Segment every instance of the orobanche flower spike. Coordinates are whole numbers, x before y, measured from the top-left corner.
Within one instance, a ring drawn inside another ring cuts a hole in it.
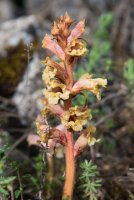
[[[87,124],[92,117],[89,109],[84,105],[80,107],[76,105],[73,107],[71,102],[74,97],[86,90],[92,93],[100,100],[100,87],[105,87],[107,83],[107,79],[95,78],[95,79],[89,74],[85,74],[77,80],[74,81],[73,76],[74,66],[78,58],[86,55],[87,51],[87,46],[85,40],[82,39],[82,35],[85,30],[85,21],[83,20],[76,24],[72,30],[71,27],[72,23],[73,25],[73,21],[67,12],[63,16],[59,17],[53,24],[51,31],[51,35],[46,34],[42,42],[42,47],[50,51],[57,58],[54,60],[48,56],[42,63],[46,66],[43,72],[42,77],[45,87],[43,91],[44,99],[43,98],[44,107],[40,115],[37,119],[36,123],[37,127],[37,134],[39,135],[40,141],[43,144],[54,153],[59,144],[65,146],[66,162],[66,174],[64,187],[63,192],[63,199],[71,200],[72,198],[74,184],[75,172],[75,162],[76,158],[88,145],[90,146],[97,142],[93,135],[95,131],[95,127],[91,125],[86,128]],[[57,127],[53,127],[47,126],[47,118],[50,113],[59,118],[61,123]],[[75,133],[79,135],[78,139],[74,143],[73,139]]]

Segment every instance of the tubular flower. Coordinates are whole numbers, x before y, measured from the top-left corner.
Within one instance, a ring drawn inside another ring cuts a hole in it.
[[[84,33],[85,29],[85,20],[81,20],[74,28],[71,32],[68,38],[67,39],[68,44],[70,44],[71,41],[78,38]]]
[[[75,171],[75,157],[79,155],[87,146],[91,146],[97,141],[93,135],[92,135],[95,131],[95,127],[91,126],[88,128],[84,129],[88,122],[92,117],[90,110],[85,106],[78,107],[77,105],[73,107],[72,104],[72,100],[76,95],[82,94],[83,90],[87,90],[95,95],[100,100],[100,87],[105,87],[107,83],[106,79],[96,78],[94,79],[90,74],[85,74],[79,78],[79,80],[74,81],[73,75],[74,65],[79,57],[84,56],[87,52],[87,46],[85,41],[81,37],[85,30],[85,20],[81,20],[72,30],[71,27],[73,21],[69,15],[66,12],[65,15],[58,18],[58,20],[54,22],[51,31],[51,35],[46,34],[42,42],[42,47],[49,50],[52,54],[56,56],[56,61],[49,57],[48,57],[41,63],[45,64],[45,68],[43,71],[42,78],[44,83],[46,87],[43,91],[43,97],[44,107],[41,112],[41,114],[36,121],[37,133],[40,139],[40,144],[48,148],[49,153],[53,154],[60,144],[65,146],[66,162],[66,175],[64,188],[63,195],[63,199],[72,200],[73,187],[74,183]],[[59,123],[62,123],[57,127],[51,127],[47,121],[49,113],[59,118]],[[74,132],[78,132],[79,136],[75,143],[73,140]],[[35,142],[35,139],[32,141]]]
[[[83,40],[79,38],[84,32],[85,30],[85,20],[83,20],[79,22],[74,28],[71,32],[68,38],[67,39],[67,46],[65,50],[68,55],[73,56],[82,56],[86,54],[87,52],[86,42]]]
[[[48,72],[49,73],[54,73],[53,77],[50,78],[58,78],[64,82],[66,81],[67,75],[65,69],[64,64],[65,63],[61,62],[58,63],[54,61],[48,57],[43,61],[42,60],[42,64],[45,64],[46,68],[49,68],[45,70],[45,68],[43,72],[43,73],[45,77],[43,79],[45,84],[45,80],[47,77],[46,78],[47,74],[49,76]]]
[[[98,140],[91,135],[94,134],[96,130],[97,129],[93,126],[91,126],[89,127],[82,132],[76,141],[74,145],[74,155],[76,156],[84,150],[88,145],[91,146],[95,144],[95,143],[99,141],[100,140]]]
[[[49,35],[46,34],[42,42],[42,47],[47,49],[57,56],[59,58],[62,60],[65,60],[65,54],[63,50],[59,45],[57,42],[58,41],[55,41],[53,37]]]
[[[75,131],[81,131],[83,127],[87,122],[92,117],[88,109],[83,109],[83,111],[80,107],[79,109],[78,106],[74,106],[76,107],[70,107],[68,111],[65,111],[63,116],[61,117],[61,121],[63,125],[65,125],[69,130],[70,128],[73,129]]]
[[[91,75],[87,74],[83,74],[85,75],[81,76],[79,80],[74,84],[72,89],[72,93],[76,93],[75,94],[79,93],[84,90],[87,90],[91,92],[96,95],[97,99],[100,99],[100,94],[99,87],[106,87],[107,83],[107,80],[106,79],[98,78],[93,79]]]

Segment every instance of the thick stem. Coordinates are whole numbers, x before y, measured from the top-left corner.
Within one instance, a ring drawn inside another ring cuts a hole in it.
[[[61,199],[66,200],[71,200],[72,198],[73,190],[74,186],[75,170],[75,160],[73,150],[73,140],[72,133],[68,131],[66,133],[67,144],[66,147],[66,174],[64,187],[63,194],[63,198]]]

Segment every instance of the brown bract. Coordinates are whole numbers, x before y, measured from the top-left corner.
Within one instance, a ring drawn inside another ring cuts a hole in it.
[[[52,28],[51,32],[52,34],[57,40],[59,44],[62,48],[65,48],[67,43],[66,39],[69,35],[70,33],[70,29],[69,31],[70,26],[73,22],[73,21],[70,16],[69,16],[67,12],[66,11],[65,15],[58,18],[57,21],[54,22]]]

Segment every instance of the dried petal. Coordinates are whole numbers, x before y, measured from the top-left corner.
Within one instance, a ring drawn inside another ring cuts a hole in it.
[[[64,18],[64,22],[66,23],[66,26],[70,26],[73,22],[72,18],[69,16],[68,12],[65,12],[65,14],[63,18]]]
[[[51,32],[53,36],[55,36],[59,34],[59,29],[57,23],[54,21]]]
[[[73,21],[70,16],[69,16],[67,12],[66,12],[64,16],[59,17],[57,21],[53,23],[53,26],[51,31],[52,35],[56,36],[61,34],[61,37],[65,36],[69,35],[64,33],[69,33],[69,29],[70,25],[74,22]]]

